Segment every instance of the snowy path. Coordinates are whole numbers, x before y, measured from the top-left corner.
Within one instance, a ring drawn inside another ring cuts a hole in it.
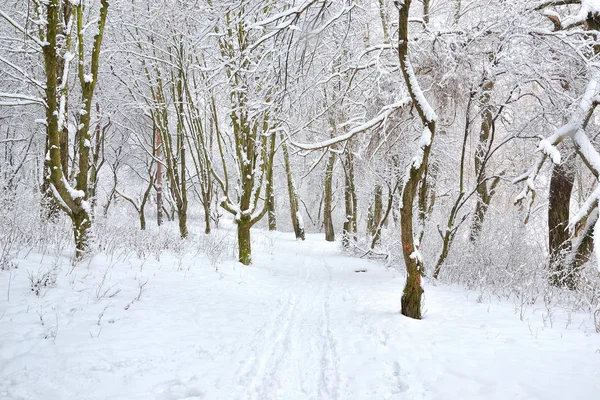
[[[600,391],[600,336],[579,323],[581,316],[575,316],[568,328],[558,320],[552,329],[542,326],[541,310],[527,316],[523,323],[511,303],[477,303],[476,295],[458,288],[426,286],[426,319],[417,322],[398,315],[403,276],[376,263],[340,255],[337,245],[324,242],[319,236],[310,236],[305,243],[292,241],[289,234],[255,232],[255,264],[249,269],[228,261],[216,273],[206,260],[189,255],[180,260],[172,257],[156,261],[130,260],[113,265],[101,258],[69,275],[67,267],[59,273],[58,284],[41,297],[35,297],[28,289],[27,271],[40,270],[40,258],[31,254],[11,276],[10,303],[5,295],[9,273],[0,271],[0,399],[189,399],[462,399],[598,399]],[[133,301],[147,279],[147,288],[138,301]],[[114,284],[108,295],[121,288],[113,297],[100,295]],[[354,273],[356,267],[367,267],[368,273]]]

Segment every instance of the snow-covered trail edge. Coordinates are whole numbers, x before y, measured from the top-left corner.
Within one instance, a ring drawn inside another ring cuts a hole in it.
[[[426,285],[426,318],[418,322],[398,314],[403,276],[378,264],[341,255],[337,245],[325,242],[319,235],[309,236],[306,242],[295,242],[289,234],[255,231],[254,265],[248,268],[229,260],[219,267],[219,272],[199,256],[162,257],[160,261],[130,259],[113,265],[105,257],[96,257],[90,265],[71,272],[66,265],[58,272],[57,285],[38,298],[30,292],[27,271],[36,271],[51,263],[34,255],[19,261],[19,268],[11,273],[10,301],[2,294],[0,299],[0,399],[415,399],[596,399],[600,390],[600,336],[574,324],[546,329],[537,317],[521,323],[511,303],[479,304],[473,295],[454,287]],[[6,287],[8,272],[0,272],[1,289]],[[137,302],[140,285],[147,281],[145,290]],[[354,273],[356,268],[366,268],[368,273]],[[104,298],[104,288],[112,288]]]

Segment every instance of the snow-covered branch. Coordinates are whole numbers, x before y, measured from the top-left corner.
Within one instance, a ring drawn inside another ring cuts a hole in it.
[[[600,14],[600,0],[582,0],[580,1],[560,1],[548,2],[538,6],[533,10],[542,10],[543,15],[550,19],[554,25],[554,30],[556,31],[568,29],[578,25],[582,25],[589,17],[591,15],[596,15]],[[562,19],[556,12],[544,9],[550,6],[561,5],[567,5],[570,4],[582,4],[577,14],[568,16],[566,18]]]
[[[358,134],[379,126],[385,123],[387,119],[393,112],[410,104],[412,100],[409,98],[405,98],[398,102],[384,107],[380,113],[376,117],[353,128],[346,133],[324,141],[316,143],[298,143],[291,141],[290,144],[302,150],[316,150],[326,148],[348,140]]]
[[[48,44],[43,42],[42,41],[29,33],[26,29],[13,19],[10,16],[0,9],[0,17],[4,18],[7,22],[20,32],[24,34],[41,48]]]
[[[14,93],[6,93],[0,92],[0,98],[14,99],[11,101],[5,102],[7,101],[0,102],[0,105],[46,105],[43,99],[32,96],[22,94]]]
[[[595,150],[588,144],[589,140],[585,134],[583,129],[596,104],[596,99],[598,88],[598,83],[595,79],[591,79],[587,86],[584,94],[577,107],[574,111],[569,121],[564,125],[558,128],[550,137],[541,140],[538,146],[538,150],[539,154],[533,166],[525,173],[514,179],[513,183],[526,182],[522,190],[515,199],[515,204],[520,204],[531,192],[531,198],[526,215],[526,222],[528,219],[531,207],[535,196],[535,186],[534,182],[545,161],[549,156],[556,165],[560,163],[560,154],[556,148],[564,139],[570,137],[576,144],[579,143],[584,160],[589,159],[594,164],[600,167],[600,162],[594,154]]]

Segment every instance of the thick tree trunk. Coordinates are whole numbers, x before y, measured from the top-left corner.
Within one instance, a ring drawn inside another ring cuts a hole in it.
[[[549,261],[549,266],[552,273],[550,277],[550,283],[555,286],[566,286],[570,288],[574,287],[573,265],[567,265],[567,260],[572,258],[567,256],[571,251],[571,243],[569,231],[568,231],[570,200],[574,182],[574,175],[570,164],[570,160],[565,160],[563,163],[554,165],[550,185],[548,215],[548,235],[550,256]]]
[[[401,310],[402,314],[411,318],[420,319],[422,314],[421,311],[422,297],[423,291],[421,284],[421,275],[418,273],[412,273],[407,276],[407,278],[401,301]]]
[[[80,260],[84,258],[89,251],[89,249],[91,222],[89,215],[83,208],[72,214],[72,219],[76,253],[75,254],[75,259]]]
[[[331,152],[327,163],[325,175],[324,194],[324,208],[323,212],[325,235],[325,240],[330,242],[335,241],[335,233],[333,225],[332,214],[333,190],[332,186],[333,182],[333,172],[335,161],[335,154]]]
[[[237,222],[238,249],[239,248],[238,254],[238,258],[239,262],[245,265],[250,265],[252,261],[251,254],[250,220],[242,218]]]
[[[485,166],[486,162],[485,157],[490,144],[489,142],[494,123],[492,109],[490,105],[490,97],[495,83],[491,78],[484,82],[482,87],[483,91],[480,101],[482,108],[482,116],[479,140],[475,154],[475,170],[477,185],[476,189],[477,193],[477,201],[475,211],[470,230],[470,238],[471,242],[475,242],[479,236],[492,196],[486,177]]]

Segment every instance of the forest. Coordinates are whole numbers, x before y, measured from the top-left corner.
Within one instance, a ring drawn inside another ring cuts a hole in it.
[[[556,384],[578,383],[579,399],[593,398],[600,388],[600,243],[593,239],[600,230],[600,117],[594,110],[600,103],[600,0],[3,0],[0,5],[0,373],[13,371],[12,381],[0,385],[0,399],[38,398],[49,389],[30,390],[13,358],[31,337],[20,330],[21,318],[31,319],[29,331],[57,345],[79,329],[86,339],[103,338],[134,310],[143,322],[150,314],[135,310],[156,293],[177,297],[167,315],[194,298],[207,310],[198,329],[235,313],[233,301],[273,305],[257,334],[270,332],[254,362],[241,370],[263,372],[236,384],[248,391],[236,398],[374,398],[465,398],[457,391],[422,397],[429,385],[396,384],[390,393],[360,386],[339,368],[342,340],[332,332],[343,315],[355,315],[336,303],[354,295],[379,305],[415,329],[412,320],[469,320],[466,304],[496,304],[527,337],[538,337],[530,319],[551,331],[558,324],[570,333],[568,344],[586,338],[562,368],[581,362],[590,368],[578,377],[563,374]],[[186,377],[143,398],[233,398],[203,377]],[[517,387],[497,398],[561,398],[558,391],[530,391]],[[300,358],[300,370],[320,370],[322,377],[286,377],[287,360]],[[411,330],[412,340],[435,340],[446,333],[438,325],[429,333]],[[58,391],[51,398],[122,398],[100,391],[92,396]],[[355,336],[395,336],[390,324],[364,334],[362,324]],[[175,278],[188,269],[204,298]],[[412,382],[390,358],[390,377]],[[311,340],[316,334],[322,359],[309,359]],[[318,391],[292,392],[293,382],[306,382]],[[80,308],[91,316],[85,324],[67,311]],[[283,345],[302,334],[298,355]],[[34,379],[71,387],[58,375]],[[299,317],[319,312],[318,329]],[[247,282],[241,293],[221,281]],[[472,391],[466,398],[495,398],[488,393]],[[261,308],[251,303],[242,319]],[[281,275],[286,289],[269,280]],[[296,307],[274,313],[280,303]],[[361,308],[361,319],[376,318]],[[555,340],[546,353],[563,345]],[[353,366],[366,362],[356,354]],[[323,300],[309,308],[309,298]]]

